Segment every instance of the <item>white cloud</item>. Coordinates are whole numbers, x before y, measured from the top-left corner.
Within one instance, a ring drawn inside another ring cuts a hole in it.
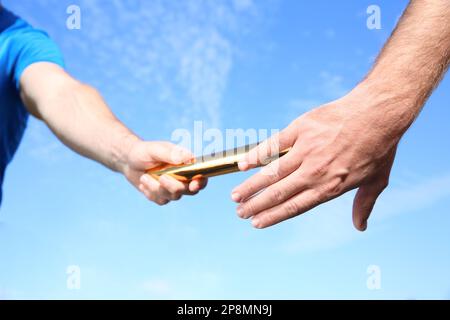
[[[233,68],[235,53],[240,51],[239,42],[259,14],[252,0],[214,1],[191,0],[171,2],[162,0],[150,1],[103,1],[81,0],[76,3],[81,9],[82,29],[78,31],[69,31],[64,28],[65,12],[52,8],[61,8],[61,0],[37,0],[32,4],[11,2],[10,6],[31,23],[46,30],[58,43],[66,54],[66,62],[69,68],[83,75],[83,80],[97,87],[115,92],[125,101],[137,91],[146,92],[160,102],[160,109],[152,105],[139,106],[139,110],[133,113],[141,115],[149,108],[151,112],[165,112],[161,115],[170,127],[190,127],[194,120],[203,120],[206,126],[220,127],[222,99],[227,87],[228,78]],[[52,162],[67,158],[71,154],[42,124],[31,120],[27,134],[29,138],[24,149],[35,159]],[[46,21],[39,21],[30,9],[31,6],[40,8],[35,11],[46,11]],[[132,106],[121,104],[121,117],[127,117]],[[87,66],[78,61],[90,61]],[[81,60],[74,60],[74,54]]]
[[[189,112],[193,112],[199,115],[205,111],[211,126],[216,127],[219,125],[219,120],[221,97],[224,91],[226,85],[226,81],[232,65],[232,49],[230,43],[215,30],[211,30],[208,34],[205,34],[194,42],[181,57],[181,63],[179,75],[179,80],[187,92],[193,107]]]
[[[325,71],[321,71],[319,75],[304,92],[305,97],[299,98],[291,99],[287,104],[291,111],[287,115],[290,121],[291,120],[300,114],[311,110],[325,103],[332,101],[345,95],[349,90],[345,83],[344,79],[342,76]],[[308,95],[314,97],[309,99]]]
[[[334,99],[344,96],[349,90],[344,84],[344,79],[342,76],[334,74],[324,71],[320,72],[320,79],[322,84],[322,88],[324,96]]]
[[[343,96],[349,92],[349,88],[345,84],[344,78],[340,75],[331,73],[327,71],[322,71],[316,79],[312,81],[311,85],[305,90],[306,94],[315,96],[312,98],[304,97],[296,99],[293,99],[288,102],[288,106],[297,111],[308,111],[315,107]]]
[[[91,74],[92,84],[96,85],[99,78],[106,77],[112,87],[119,84],[124,96],[139,89],[148,88],[155,91],[163,104],[168,106],[176,115],[171,119],[181,119],[181,124],[197,119],[202,119],[210,126],[218,126],[220,119],[220,109],[228,78],[233,66],[234,52],[238,50],[236,42],[255,16],[255,6],[251,0],[219,1],[214,2],[197,0],[175,2],[161,1],[103,1],[81,0],[76,3],[80,6],[82,15],[82,30],[78,34],[73,32],[63,37],[59,37],[65,51],[77,52],[97,65],[96,70],[101,69],[103,74]],[[43,7],[51,7],[57,0],[40,0],[39,5]],[[50,15],[50,19],[61,20],[60,16]],[[56,35],[61,30],[48,30]]]
[[[74,154],[66,148],[53,134],[43,122],[42,122],[33,118],[30,119],[26,133],[27,138],[24,142],[24,148],[33,159],[45,163],[54,163],[61,160],[68,160]]]
[[[76,3],[81,8],[82,30],[75,32],[61,29],[61,21],[66,18],[60,11],[50,9],[61,7],[60,0],[38,0],[32,5],[47,9],[47,21],[38,21],[29,11],[29,4],[12,4],[21,13],[25,13],[25,18],[34,24],[44,28],[57,39],[65,52],[75,52],[81,57],[96,64],[96,68],[84,68],[83,73],[89,75],[87,80],[94,85],[117,87],[126,95],[135,92],[137,87],[153,89],[163,104],[174,110],[177,115],[171,119],[184,119],[184,122],[200,119],[213,126],[219,126],[221,101],[233,63],[236,42],[248,29],[258,12],[252,0],[214,1],[193,0],[176,2],[162,1],[103,1],[81,0]],[[101,80],[102,76],[108,78],[107,84]],[[96,71],[102,70],[101,75]]]

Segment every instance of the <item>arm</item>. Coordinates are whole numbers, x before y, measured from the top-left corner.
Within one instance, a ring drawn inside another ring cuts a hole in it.
[[[353,221],[356,228],[362,231],[366,229],[369,216],[379,195],[387,186],[397,147],[402,136],[418,115],[425,102],[447,70],[450,60],[450,0],[412,0],[367,77],[346,96],[304,114],[277,135],[272,137],[250,152],[246,160],[240,163],[241,170],[252,168],[275,150],[293,147],[287,155],[274,162],[233,190],[232,199],[240,203],[237,210],[241,218],[251,218],[255,227],[264,228],[301,214],[352,189],[358,188],[353,207]]]
[[[147,142],[140,139],[128,129],[116,118],[95,89],[79,82],[71,77],[60,67],[51,63],[42,62],[33,64],[26,69],[20,79],[21,97],[30,113],[44,121],[61,141],[79,154],[99,162],[113,170],[122,173],[128,180],[151,200],[159,204],[165,204],[171,200],[178,200],[182,194],[192,194],[196,193],[205,186],[206,180],[194,181],[189,184],[184,184],[170,177],[166,176],[157,181],[144,174],[146,170],[164,163],[178,164],[189,161],[192,157],[190,152],[167,142]]]

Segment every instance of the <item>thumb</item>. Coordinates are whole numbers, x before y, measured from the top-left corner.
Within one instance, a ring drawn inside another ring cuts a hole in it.
[[[353,208],[353,223],[356,229],[360,231],[365,231],[367,227],[367,221],[373,209],[377,199],[379,196],[387,186],[387,182],[374,181],[370,183],[360,186],[354,199]]]
[[[188,150],[180,146],[167,142],[149,142],[146,146],[146,152],[149,157],[157,162],[173,164],[179,164],[188,163],[192,162],[193,158],[193,154]]]

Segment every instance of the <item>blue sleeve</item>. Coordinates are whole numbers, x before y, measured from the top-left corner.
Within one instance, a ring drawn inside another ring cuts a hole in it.
[[[49,62],[54,63],[64,68],[64,63],[62,55],[58,47],[45,32],[35,29],[30,26],[27,28],[23,29],[13,35],[10,45],[10,54],[13,58],[13,62],[11,66],[10,75],[17,89],[19,89],[20,78],[24,70],[33,63],[40,62]]]

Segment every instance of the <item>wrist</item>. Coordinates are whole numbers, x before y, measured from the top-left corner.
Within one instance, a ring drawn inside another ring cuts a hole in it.
[[[400,139],[401,137],[411,125],[418,115],[423,105],[423,101],[418,93],[416,92],[407,85],[403,86],[388,79],[368,77],[359,84],[348,94],[348,98],[357,109],[355,112],[366,114],[370,119],[369,125],[374,126],[384,132],[386,135]]]
[[[126,133],[119,139],[117,144],[113,151],[113,157],[112,155],[113,163],[112,167],[114,171],[119,172],[125,175],[128,167],[129,157],[130,152],[135,145],[142,140],[132,133]]]

